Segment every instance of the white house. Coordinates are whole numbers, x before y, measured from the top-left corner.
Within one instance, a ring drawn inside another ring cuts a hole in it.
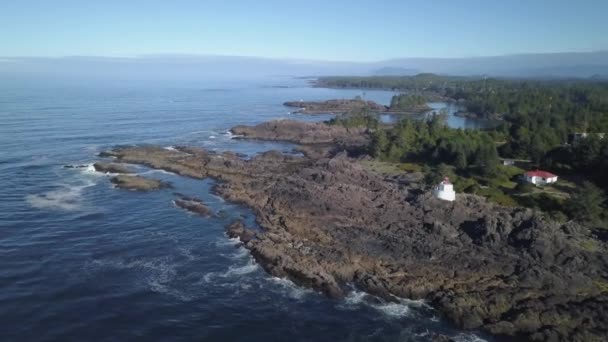
[[[546,171],[537,170],[535,171],[529,171],[524,174],[524,180],[530,183],[537,185],[542,185],[554,183],[558,180],[558,176]]]
[[[449,201],[454,201],[455,199],[455,191],[453,190],[453,186],[450,182],[448,177],[445,177],[443,181],[437,186],[435,188],[433,192],[434,196],[438,198],[439,199]]]

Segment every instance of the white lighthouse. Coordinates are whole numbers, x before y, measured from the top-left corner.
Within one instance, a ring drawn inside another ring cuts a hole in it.
[[[455,199],[455,193],[453,189],[453,184],[451,184],[448,177],[445,177],[443,181],[438,185],[435,188],[433,192],[434,196],[438,198],[439,199],[449,201],[454,201]]]

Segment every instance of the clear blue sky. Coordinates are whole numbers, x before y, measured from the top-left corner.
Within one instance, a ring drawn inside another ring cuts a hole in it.
[[[608,0],[487,0],[483,1],[429,0],[423,1],[393,0],[359,1],[327,0],[187,1],[174,0],[154,1],[123,0],[119,1],[7,0],[0,7],[0,56],[135,56],[149,54],[211,54],[331,60],[369,61],[401,57],[461,57],[540,52],[608,50]]]

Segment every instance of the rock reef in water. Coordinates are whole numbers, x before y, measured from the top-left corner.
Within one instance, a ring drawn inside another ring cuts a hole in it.
[[[93,164],[93,166],[97,172],[110,173],[126,174],[133,173],[129,168],[123,165],[116,163],[97,162]]]
[[[205,217],[209,217],[213,215],[213,212],[199,199],[188,197],[182,197],[174,200],[175,205],[183,209],[188,211],[199,215]]]
[[[157,147],[129,147],[108,152],[122,162],[137,163],[200,179],[210,177],[220,180],[214,190],[227,200],[246,205],[253,210],[262,231],[254,231],[237,222],[227,228],[228,236],[239,238],[265,270],[275,276],[286,277],[303,286],[315,288],[333,297],[343,297],[348,289],[347,284],[355,284],[358,288],[390,300],[395,296],[425,300],[458,326],[469,329],[482,329],[491,333],[538,341],[601,341],[608,333],[608,250],[605,243],[586,228],[572,222],[561,224],[547,220],[530,209],[501,207],[474,195],[459,195],[455,202],[445,202],[406,184],[388,180],[344,153],[318,158],[292,156],[273,151],[245,160],[230,152],[218,154],[200,148],[180,147],[170,151]],[[287,134],[278,129],[276,136]]]
[[[369,136],[366,128],[361,127],[349,128],[338,125],[330,125],[320,122],[304,122],[293,120],[274,120],[253,126],[248,126],[242,125],[236,126],[231,129],[232,133],[243,138],[276,141],[284,141],[298,144],[311,145],[326,144],[350,146],[361,146],[366,145],[369,141]]]
[[[146,178],[141,176],[123,175],[119,175],[111,178],[111,182],[116,185],[116,187],[123,189],[141,191],[149,191],[156,190],[169,187],[169,184],[166,183],[159,180]]]
[[[284,106],[290,107],[299,108],[295,113],[310,114],[341,114],[356,110],[367,109],[373,112],[384,112],[388,111],[388,107],[372,101],[365,101],[361,99],[332,99],[334,100],[320,101],[289,101],[284,103]]]

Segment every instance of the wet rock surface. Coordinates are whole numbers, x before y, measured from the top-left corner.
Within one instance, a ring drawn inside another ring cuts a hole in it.
[[[200,199],[192,197],[185,196],[181,196],[181,197],[174,200],[176,206],[188,211],[199,215],[204,217],[208,217],[213,216],[212,210],[205,205]]]
[[[417,188],[411,188],[407,182],[389,181],[343,153],[330,153],[317,158],[287,155],[274,151],[262,153],[246,161],[230,151],[218,154],[200,148],[177,147],[175,151],[149,146],[120,148],[107,153],[121,162],[136,163],[200,179],[210,177],[219,180],[214,191],[229,201],[243,204],[251,208],[262,231],[256,231],[236,222],[227,228],[227,235],[240,239],[264,269],[275,276],[286,277],[303,286],[315,288],[333,297],[343,297],[351,285],[391,301],[394,296],[425,300],[458,326],[526,340],[551,341],[601,341],[608,333],[608,257],[606,243],[597,239],[587,228],[573,223],[560,224],[546,220],[530,209],[500,207],[474,195],[459,194],[455,202],[444,202]]]
[[[133,173],[127,166],[116,163],[97,162],[93,164],[93,166],[97,172],[110,173],[126,174]]]
[[[149,191],[156,190],[169,187],[169,184],[166,183],[159,180],[146,178],[141,176],[123,175],[119,175],[111,178],[111,182],[117,187],[123,189],[141,191]]]

